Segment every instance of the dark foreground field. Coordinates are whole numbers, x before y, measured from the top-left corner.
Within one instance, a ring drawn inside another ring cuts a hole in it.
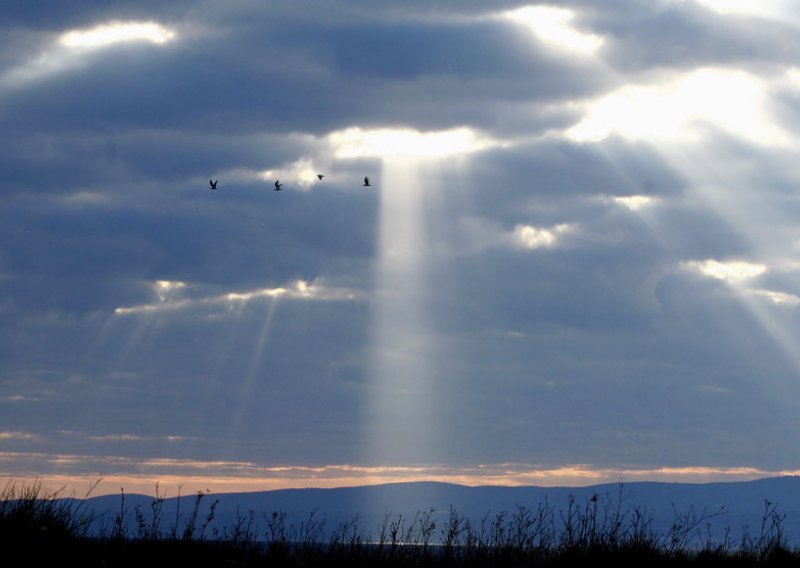
[[[242,513],[231,526],[210,532],[215,506],[201,509],[199,504],[210,496],[194,496],[193,505],[167,519],[163,512],[163,499],[155,497],[148,507],[127,511],[123,499],[118,513],[101,525],[82,499],[66,499],[37,485],[8,485],[0,497],[0,543],[6,559],[20,559],[4,566],[128,566],[132,567],[185,566],[278,566],[301,567],[330,566],[410,566],[495,567],[596,565],[625,566],[800,566],[800,550],[785,543],[782,526],[783,518],[772,503],[766,501],[760,525],[734,536],[731,530],[714,539],[706,530],[715,511],[676,511],[671,528],[662,534],[652,529],[648,515],[635,507],[621,507],[621,503],[595,496],[558,510],[544,502],[533,509],[520,506],[514,511],[486,516],[480,523],[472,523],[451,507],[448,516],[437,523],[429,512],[420,512],[410,518],[389,515],[376,527],[362,527],[358,516],[329,528],[312,514],[302,523],[289,523],[281,511]]]

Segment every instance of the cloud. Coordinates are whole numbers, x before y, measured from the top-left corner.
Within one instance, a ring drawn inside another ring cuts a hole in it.
[[[439,158],[454,155],[459,155],[487,148],[497,143],[478,134],[466,127],[455,128],[444,131],[426,132],[419,132],[412,129],[385,129],[363,130],[357,127],[352,127],[329,134],[327,138],[333,149],[334,155],[339,158],[381,157],[393,157]]]
[[[689,1],[694,2],[719,14],[725,15],[744,16],[754,16],[774,18],[781,18],[791,14],[791,4],[785,0],[766,0],[757,3],[749,2],[746,0],[676,0],[679,1]]]
[[[29,57],[27,62],[7,69],[0,74],[0,97],[4,96],[4,91],[24,88],[33,83],[48,79],[70,70],[80,70],[91,63],[82,56],[87,52],[120,43],[133,42],[148,42],[159,46],[176,38],[176,31],[156,22],[142,22],[130,21],[99,24],[93,28],[69,30],[61,34],[56,45],[50,45],[34,57]]]
[[[637,211],[645,207],[653,204],[656,200],[652,197],[644,195],[634,195],[630,196],[612,196],[611,198],[612,202],[620,205],[632,211]]]
[[[330,287],[319,281],[309,283],[299,280],[284,286],[273,288],[265,288],[241,292],[229,292],[212,296],[189,298],[173,298],[175,291],[187,288],[187,284],[183,282],[158,281],[152,284],[159,298],[159,303],[146,304],[128,307],[118,307],[114,310],[115,314],[120,316],[167,311],[187,310],[199,307],[230,306],[247,302],[258,299],[275,299],[283,297],[296,300],[341,301],[353,301],[361,294],[356,291],[342,288]]]
[[[687,268],[698,271],[705,276],[734,283],[755,278],[765,273],[767,269],[766,265],[741,261],[719,261],[712,259],[708,259],[704,261],[690,261],[685,264]]]
[[[581,55],[590,55],[599,49],[603,44],[603,38],[594,34],[580,31],[570,25],[571,20],[575,17],[575,13],[569,9],[543,5],[521,7],[504,13],[504,17],[528,27],[537,38],[547,45]]]
[[[41,457],[28,470],[80,476],[82,456],[94,456],[116,475],[214,477],[240,483],[296,484],[319,474],[321,482],[434,477],[505,482],[602,479],[605,470],[669,476],[689,463],[699,478],[796,469],[791,442],[798,434],[796,363],[789,355],[795,342],[797,177],[794,155],[797,36],[793,20],[717,12],[694,2],[615,2],[608,6],[577,0],[550,6],[466,1],[412,2],[386,7],[348,0],[312,4],[145,2],[16,5],[0,13],[0,58],[4,199],[0,220],[0,429],[38,438],[5,437],[1,449],[12,453],[34,444]],[[434,455],[442,467],[416,462],[419,471],[383,470],[364,449],[370,401],[413,390],[399,371],[394,381],[375,382],[377,307],[382,294],[410,295],[403,318],[423,314],[406,338],[418,351],[388,346],[426,368],[425,403],[413,407],[444,440]],[[110,22],[137,22],[129,41],[72,49],[59,42],[71,29],[90,41]],[[390,220],[413,272],[386,266]],[[540,465],[495,467],[482,478],[475,464],[523,463],[540,455]],[[414,195],[413,217],[390,199]],[[359,185],[366,174],[376,183],[368,192]],[[271,191],[275,179],[285,182],[285,192]],[[219,191],[209,191],[208,178],[219,179]]]
[[[61,36],[60,41],[63,45],[73,48],[96,48],[123,42],[147,41],[156,44],[162,44],[172,40],[176,35],[174,31],[155,22],[114,22],[106,24],[101,24],[89,29],[67,31]]]
[[[751,290],[751,293],[759,297],[763,297],[772,303],[781,306],[786,306],[793,307],[800,304],[800,296],[793,294],[771,290],[760,289]]]
[[[792,137],[775,122],[768,111],[767,82],[751,74],[737,70],[708,68],[691,71],[666,81],[662,78],[652,85],[626,85],[596,100],[587,103],[584,118],[577,124],[566,131],[566,137],[579,142],[597,142],[615,134],[631,140],[694,141],[702,139],[704,125],[712,125],[759,144],[785,146],[791,143]]]
[[[556,245],[558,237],[571,229],[570,225],[566,224],[561,224],[549,229],[539,228],[528,225],[517,225],[513,232],[513,239],[516,244],[521,247],[527,249],[548,248]]]

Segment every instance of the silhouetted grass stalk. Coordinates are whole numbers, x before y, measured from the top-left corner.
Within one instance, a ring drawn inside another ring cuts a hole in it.
[[[164,518],[165,493],[158,486],[148,509],[126,509],[125,492],[121,491],[119,508],[108,531],[105,527],[91,535],[90,529],[99,517],[87,509],[86,499],[64,498],[61,491],[48,491],[38,480],[30,484],[8,483],[0,496],[0,543],[8,552],[29,549],[41,554],[44,549],[84,555],[85,565],[114,565],[135,558],[145,562],[153,556],[203,560],[200,564],[231,563],[248,566],[266,560],[285,566],[358,565],[422,566],[442,563],[453,566],[498,566],[551,565],[582,560],[615,559],[619,561],[679,565],[702,562],[730,562],[740,566],[775,564],[778,560],[800,562],[800,551],[788,547],[783,528],[784,517],[772,501],[766,501],[759,526],[753,531],[746,526],[737,545],[726,528],[721,540],[713,539],[709,522],[725,510],[674,510],[674,521],[662,535],[652,529],[652,517],[644,510],[627,504],[621,484],[617,495],[593,495],[581,501],[570,496],[564,509],[557,509],[545,500],[532,509],[519,504],[514,512],[487,513],[477,526],[451,506],[438,527],[434,509],[419,511],[412,518],[386,513],[373,538],[358,515],[337,524],[331,531],[326,530],[326,520],[313,511],[300,524],[289,523],[286,512],[238,511],[232,525],[221,530],[211,528],[219,499],[212,502],[204,518],[200,507],[208,493],[197,493],[188,512],[180,508],[180,488],[174,517],[168,523]],[[134,531],[125,525],[131,511],[134,517]]]

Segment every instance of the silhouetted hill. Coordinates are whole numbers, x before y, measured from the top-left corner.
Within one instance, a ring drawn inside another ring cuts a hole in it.
[[[225,528],[251,518],[258,537],[262,536],[274,511],[285,515],[286,526],[307,523],[311,514],[318,521],[324,521],[326,531],[335,530],[337,526],[358,516],[358,524],[364,532],[375,538],[386,515],[411,522],[417,512],[429,512],[437,527],[434,540],[439,540],[440,530],[452,507],[477,528],[486,517],[490,520],[503,511],[512,514],[521,506],[534,510],[544,502],[558,511],[566,511],[571,498],[577,506],[585,508],[593,504],[592,497],[597,496],[597,505],[604,511],[619,507],[621,513],[630,514],[635,507],[652,518],[652,529],[665,534],[678,515],[724,512],[703,522],[702,527],[711,531],[713,537],[721,539],[726,526],[737,539],[745,526],[757,534],[765,511],[765,501],[776,504],[778,513],[785,516],[783,527],[790,544],[800,544],[800,477],[778,477],[753,481],[692,484],[682,483],[638,482],[577,487],[520,487],[486,486],[473,487],[433,482],[399,483],[329,489],[294,489],[258,492],[208,495],[201,502],[199,517],[205,519],[214,500],[219,500],[209,530],[216,529],[220,535]],[[120,508],[120,495],[108,495],[88,499],[88,506],[101,515],[98,525],[108,530]],[[153,498],[141,495],[125,495],[126,526],[136,527],[136,509],[148,521],[152,515]],[[161,513],[162,531],[174,525],[178,517],[177,498],[165,499]],[[191,512],[194,495],[181,497],[179,528]]]

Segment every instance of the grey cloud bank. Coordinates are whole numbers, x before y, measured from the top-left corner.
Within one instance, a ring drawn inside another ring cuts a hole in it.
[[[503,13],[525,5],[446,2],[405,4],[402,11],[361,2],[94,3],[39,5],[11,2],[1,17],[0,104],[3,186],[0,229],[0,452],[28,457],[2,461],[1,476],[101,474],[103,460],[247,461],[262,467],[339,465],[462,468],[511,462],[545,468],[754,468],[765,471],[796,470],[798,370],[797,345],[797,166],[792,153],[797,112],[796,20],[714,12],[707,3],[689,1],[566,3],[534,9],[535,20],[512,20]],[[78,49],[59,43],[65,32],[125,21],[157,23],[176,35],[163,43],[137,39]],[[440,151],[461,127],[486,142],[452,157],[408,156],[426,148],[422,133],[440,132]],[[361,146],[347,154],[333,133],[358,127]],[[92,467],[59,469],[57,454],[93,456]],[[603,40],[595,50],[584,47],[591,36]],[[208,178],[220,179],[218,191],[208,191]],[[369,449],[384,443],[391,457]],[[367,174],[375,187],[360,187]]]

